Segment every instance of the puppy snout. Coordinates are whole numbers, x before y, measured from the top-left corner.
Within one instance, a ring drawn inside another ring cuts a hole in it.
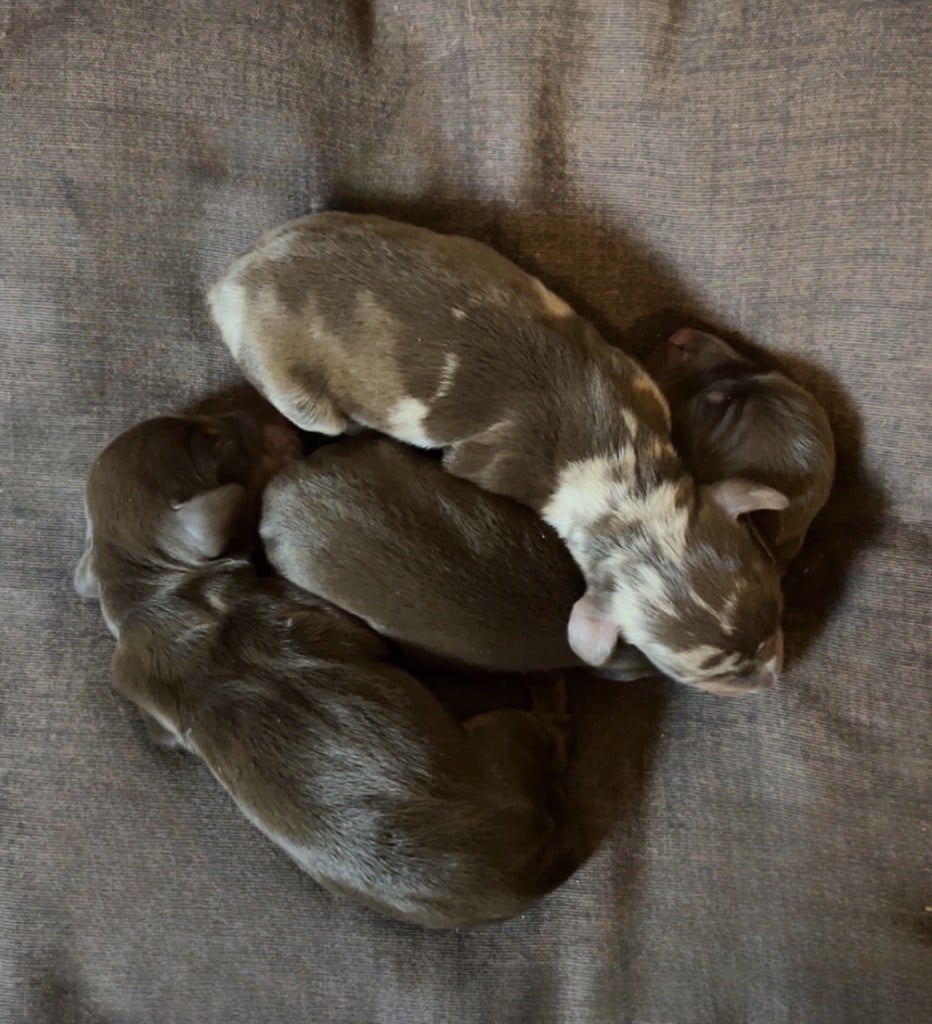
[[[718,696],[736,696],[760,691],[769,688],[777,682],[783,667],[784,641],[782,629],[778,631],[760,646],[757,655],[757,666],[753,671],[735,677],[702,684],[701,688]]]
[[[782,671],[784,652],[784,639],[782,629],[778,629],[772,637],[762,645],[758,655],[758,661],[759,667],[750,675],[744,688],[749,692],[754,692],[768,688],[775,684]]]

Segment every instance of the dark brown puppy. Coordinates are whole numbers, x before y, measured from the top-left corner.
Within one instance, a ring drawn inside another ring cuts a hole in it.
[[[371,435],[329,445],[280,474],[266,491],[261,531],[270,562],[283,576],[363,618],[414,654],[497,671],[536,671],[582,664],[568,645],[562,623],[585,587],[581,574],[557,534],[521,505],[478,489],[443,472],[439,463],[383,437]],[[664,369],[659,381],[668,394],[675,428],[689,462],[694,459],[705,483],[737,475],[783,490],[792,498],[789,508],[760,523],[762,536],[780,558],[797,549],[805,530],[827,496],[833,469],[831,438],[823,411],[806,392],[779,373],[763,371],[711,336],[683,330],[655,352],[650,361]],[[653,666],[634,649],[621,646],[599,673],[623,680],[653,674]],[[725,682],[707,688],[722,695],[736,692]],[[716,388],[732,397],[718,400]]]
[[[835,448],[830,426],[824,410],[806,390],[781,373],[755,363],[712,334],[685,327],[652,352],[647,364],[671,403],[674,442],[695,477],[703,484],[734,475],[773,487],[788,497],[788,507],[775,511],[756,511],[749,515],[782,568],[798,553],[810,524],[827,501],[835,475]]]
[[[92,466],[87,489],[88,543],[75,575],[80,594],[99,597],[106,621],[119,642],[112,665],[116,687],[139,707],[159,740],[199,755],[249,819],[327,889],[405,921],[431,927],[465,927],[508,918],[561,882],[579,862],[575,828],[562,812],[557,774],[563,769],[563,713],[559,683],[539,694],[538,712],[496,711],[458,725],[414,677],[391,664],[386,643],[363,623],[277,578],[258,578],[249,559],[237,554],[237,537],[255,537],[254,499],[268,472],[294,452],[298,435],[280,421],[241,414],[164,417],[136,425],[110,444]]]
[[[409,657],[502,672],[528,672],[583,665],[567,643],[565,623],[569,609],[585,588],[581,573],[556,533],[525,507],[445,473],[440,462],[384,436],[368,434],[328,444],[276,476],[266,490],[260,530],[269,562],[283,577],[366,620],[376,631],[401,645]],[[623,647],[600,673],[627,680],[654,673],[653,665],[636,650]]]

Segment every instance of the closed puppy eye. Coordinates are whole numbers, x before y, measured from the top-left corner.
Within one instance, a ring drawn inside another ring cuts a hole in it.
[[[193,430],[189,438],[188,452],[194,473],[201,482],[208,485],[213,485],[220,456],[220,451],[223,441],[218,431],[208,430]]]

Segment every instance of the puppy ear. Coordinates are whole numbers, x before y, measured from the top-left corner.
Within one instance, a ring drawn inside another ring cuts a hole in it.
[[[568,641],[571,648],[577,656],[589,665],[598,666],[606,662],[615,648],[619,634],[618,628],[598,606],[594,598],[587,593],[576,602],[572,609],[568,625]]]
[[[99,584],[91,566],[91,560],[92,546],[89,540],[74,572],[74,587],[80,597],[90,599],[99,597]]]
[[[773,488],[740,478],[733,478],[716,482],[705,488],[707,496],[714,502],[731,518],[735,519],[747,513],[762,510],[781,511],[789,506],[789,498],[781,492]]]
[[[207,559],[217,558],[229,544],[233,537],[247,491],[241,484],[227,484],[197,495],[173,508],[174,524],[178,526],[177,535],[200,557]]]

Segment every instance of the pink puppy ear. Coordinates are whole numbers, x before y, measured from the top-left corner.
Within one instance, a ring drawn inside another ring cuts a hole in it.
[[[735,519],[747,513],[762,510],[782,511],[790,504],[786,495],[773,488],[738,478],[733,478],[716,482],[705,488],[706,494],[714,502],[729,516]]]
[[[587,593],[574,604],[568,624],[568,641],[571,648],[577,656],[589,665],[596,666],[604,664],[612,653],[618,640],[619,630],[609,617],[600,610],[595,600]]]

